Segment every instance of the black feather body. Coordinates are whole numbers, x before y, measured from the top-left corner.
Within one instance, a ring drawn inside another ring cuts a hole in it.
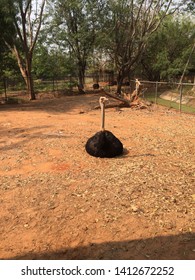
[[[110,158],[121,155],[123,152],[123,145],[119,139],[113,135],[113,133],[107,130],[103,130],[98,132],[90,138],[88,140],[85,146],[86,151],[92,156],[96,157],[105,158]]]

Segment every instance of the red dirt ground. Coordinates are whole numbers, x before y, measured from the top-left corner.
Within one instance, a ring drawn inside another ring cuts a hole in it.
[[[128,108],[119,109],[113,108],[106,109],[106,128],[114,133],[124,144],[124,155],[111,159],[92,158],[85,151],[84,146],[88,138],[98,131],[100,126],[100,111],[93,108],[98,104],[99,94],[94,94],[80,96],[61,96],[52,99],[44,98],[34,101],[12,105],[0,104],[0,185],[1,191],[0,204],[0,259],[195,259],[195,115],[182,114],[153,105],[147,110],[139,110]]]

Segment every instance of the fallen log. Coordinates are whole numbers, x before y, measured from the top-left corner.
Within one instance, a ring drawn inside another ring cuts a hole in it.
[[[129,99],[122,98],[121,96],[114,95],[104,90],[100,93],[103,94],[118,101],[120,101],[120,103],[105,104],[105,108],[116,108],[114,107],[123,108],[127,107],[126,108],[130,107],[138,109],[148,109],[149,106],[151,106],[151,102],[148,101],[139,97],[140,96],[136,94],[138,93],[134,91],[132,95],[133,96],[129,96],[128,95]],[[99,104],[98,106],[95,106],[94,109],[100,109],[100,108]]]
[[[109,104],[105,104],[105,108],[121,108],[126,107],[124,108],[131,107],[129,105],[122,103],[117,103],[119,104],[113,103]],[[100,108],[99,104],[98,106],[95,106],[94,109],[100,109]]]
[[[131,105],[131,104],[130,100],[125,99],[119,96],[115,95],[112,94],[107,92],[104,90],[103,92],[105,95],[110,97],[116,100],[123,102],[125,104],[126,104],[127,107],[130,107]]]

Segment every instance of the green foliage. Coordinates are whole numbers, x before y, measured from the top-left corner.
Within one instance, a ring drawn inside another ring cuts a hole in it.
[[[46,2],[51,4],[49,13],[45,11],[43,16],[44,25],[33,53],[29,56],[32,49],[30,43],[35,36],[28,40],[26,46],[20,39],[16,23],[22,32],[22,19],[19,12],[19,2],[24,9],[29,1],[9,0],[0,0],[0,34],[2,39],[0,43],[0,74],[8,77],[18,75],[16,68],[17,63],[7,48],[6,41],[11,49],[15,45],[20,56],[21,68],[23,65],[23,74],[25,73],[26,59],[32,60],[32,73],[34,78],[39,79],[63,78],[65,76],[77,76],[81,85],[84,81],[85,73],[99,73],[105,70],[115,70],[121,80],[126,76],[142,76],[151,80],[158,80],[162,79],[169,80],[176,76],[181,74],[191,51],[195,36],[194,20],[189,16],[185,18],[172,14],[165,18],[171,0],[161,1],[162,6],[157,5],[157,1],[101,0],[51,0]],[[194,0],[190,0],[182,9],[192,16]],[[187,70],[195,68],[195,54],[193,54]],[[36,31],[37,24],[32,16],[31,23]]]
[[[32,65],[33,53],[38,37],[43,19],[44,5],[45,7],[46,0],[43,0],[40,4],[38,1],[28,0],[0,0],[0,10],[3,15],[2,20],[2,26],[0,30],[3,36],[2,37],[6,45],[9,49],[16,57],[21,74],[26,84],[27,92],[31,99],[36,99],[33,87],[32,70]],[[5,31],[1,30],[5,27]]]
[[[16,40],[17,36],[17,32],[14,24],[14,20],[16,13],[14,5],[14,1],[7,0],[9,1],[4,0],[0,0],[0,27],[1,43],[5,44],[5,42],[7,42],[11,45],[13,45],[14,40]]]
[[[14,76],[18,74],[16,61],[13,57],[13,56],[10,52],[6,44],[8,41],[11,45],[16,37],[16,34],[13,22],[12,14],[9,13],[9,10],[5,0],[0,0],[0,38],[1,36],[0,45],[0,74],[2,78]]]
[[[136,1],[123,0],[121,1],[110,0],[108,1],[109,13],[107,18],[108,22],[107,38],[107,52],[114,62],[115,68],[117,75],[118,86],[117,91],[120,95],[122,81],[123,82],[123,78],[132,76],[139,63],[146,48],[149,40],[153,33],[155,33],[158,29],[160,25],[169,14],[173,12],[174,7],[172,5],[173,1],[169,0],[165,1],[142,1],[144,0]]]
[[[38,78],[39,79],[46,79],[61,78],[64,76],[72,75],[76,75],[75,70],[75,65],[74,61],[70,56],[69,54],[63,52],[58,49],[52,49],[49,51],[47,46],[41,45],[39,44],[35,50],[33,62],[33,71],[34,77]]]
[[[3,53],[2,57],[0,59],[1,63],[0,68],[0,73],[2,78],[6,78],[11,79],[19,78],[20,77],[20,73],[18,67],[17,62],[15,58],[12,54],[7,48]]]
[[[178,103],[171,101],[160,98],[155,99],[155,93],[152,94],[147,96],[147,100],[151,101],[151,102],[155,103],[155,100],[159,105],[171,108],[178,110],[179,110],[179,103]],[[191,113],[195,114],[195,108],[191,106],[187,105],[183,105],[182,103],[181,110],[182,112]]]
[[[186,1],[186,4],[185,11],[189,12],[193,14],[195,14],[195,0],[190,0]]]
[[[151,80],[158,80],[162,79],[169,80],[178,75],[181,75],[187,60],[192,49],[195,36],[195,27],[193,22],[185,18],[176,18],[170,15],[163,24],[156,33],[155,33],[150,37],[148,45],[143,55],[141,60],[142,70],[142,74],[147,78]],[[188,69],[195,67],[195,60],[191,59]]]
[[[100,25],[99,24],[99,14],[102,5],[102,1],[92,0],[67,0],[69,1],[57,0],[55,7],[55,17],[53,33],[59,45],[64,48],[65,51],[69,50],[70,55],[72,59],[76,62],[77,66],[77,74],[79,79],[79,83],[82,89],[84,82],[84,78],[88,60],[90,56],[93,52],[95,42]]]

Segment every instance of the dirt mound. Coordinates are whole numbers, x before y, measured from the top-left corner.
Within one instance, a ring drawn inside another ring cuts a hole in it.
[[[160,98],[178,103],[180,103],[180,95],[177,93],[169,91],[167,91],[163,93],[160,96]],[[189,96],[183,95],[182,98],[182,104],[186,104],[187,105],[192,104],[190,105],[195,104],[195,97],[193,96]]]

